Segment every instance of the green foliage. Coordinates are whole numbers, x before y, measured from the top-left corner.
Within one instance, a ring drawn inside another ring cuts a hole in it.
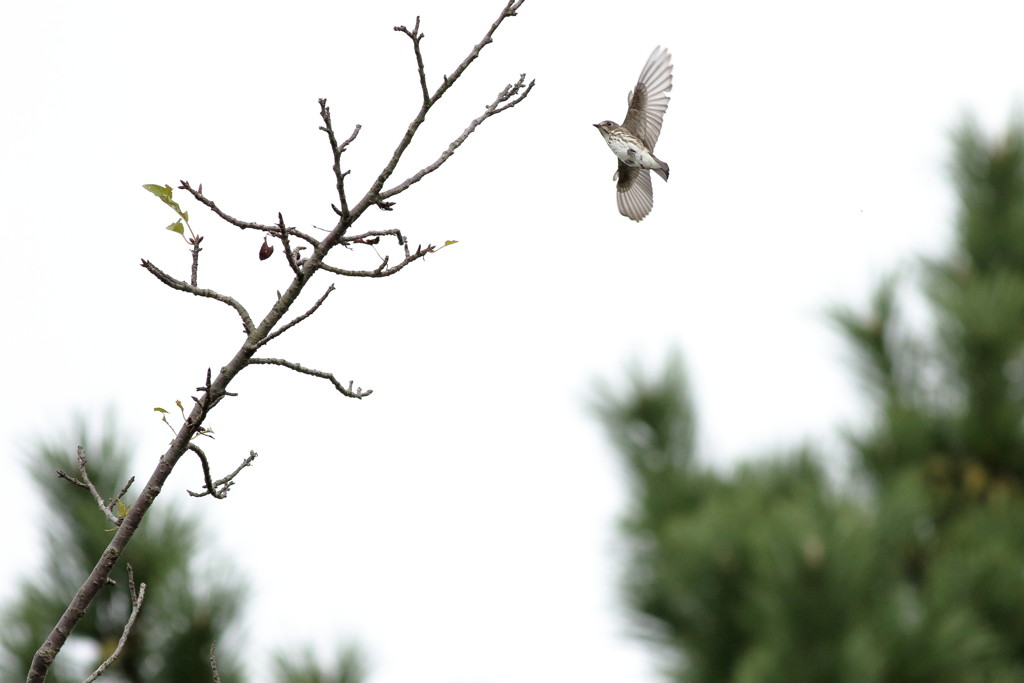
[[[188,216],[187,212],[182,210],[179,204],[173,198],[173,188],[168,185],[161,186],[153,184],[144,184],[143,188],[155,195],[169,207],[186,222],[188,221]]]
[[[173,199],[173,188],[168,185],[144,184],[143,188],[153,194],[174,211],[179,217],[179,219],[165,228],[180,235],[188,241],[185,237],[185,230],[187,227],[193,241],[196,238],[189,224],[189,219],[188,212],[181,209],[177,201]]]
[[[153,683],[210,680],[209,650],[212,640],[232,642],[247,589],[222,558],[213,565],[202,561],[203,547],[199,522],[167,507],[149,513],[123,558],[132,565],[137,583],[147,583],[146,599],[124,652],[103,680]],[[0,679],[22,680],[32,657],[110,541],[109,524],[88,492],[54,476],[57,468],[77,477],[74,444],[83,444],[87,451],[89,476],[102,494],[114,497],[129,477],[130,453],[111,421],[100,435],[80,421],[73,432],[33,446],[25,460],[40,491],[43,560],[43,566],[20,584],[17,600],[5,607],[0,622]],[[130,611],[125,562],[121,562],[113,575],[118,584],[102,591],[72,635],[67,650],[57,659],[48,681],[80,681],[114,650]],[[218,652],[218,666],[224,683],[242,680],[240,663],[227,646]],[[126,497],[128,505],[142,486],[137,481]]]
[[[172,435],[176,436],[178,431],[168,420],[169,411],[160,407],[154,407],[153,411],[161,414],[161,420],[170,430]],[[199,427],[196,434],[192,438],[193,440],[201,436],[214,439],[214,430],[209,428]],[[188,419],[185,413],[183,404],[180,400],[176,400],[175,404],[178,409],[183,423]]]
[[[366,679],[366,668],[363,655],[359,649],[353,646],[346,646],[339,651],[335,663],[331,666],[321,666],[311,647],[302,648],[298,653],[291,654],[282,652],[276,655],[274,661],[274,680],[283,683],[363,683]]]
[[[930,334],[911,334],[900,317],[902,276],[881,281],[866,312],[836,307],[831,316],[854,350],[858,372],[874,405],[874,420],[866,429],[849,433],[855,477],[842,483],[829,481],[816,454],[802,450],[719,474],[700,465],[695,450],[695,418],[679,360],[672,357],[661,377],[650,379],[633,370],[626,391],[603,390],[595,409],[621,454],[632,487],[634,503],[624,523],[632,554],[625,576],[625,592],[643,631],[672,656],[671,679],[682,682],[951,682],[1024,681],[1024,346],[1024,129],[1015,126],[1003,139],[991,143],[969,122],[957,133],[954,177],[961,204],[954,249],[946,259],[924,262],[922,290],[932,314]]]

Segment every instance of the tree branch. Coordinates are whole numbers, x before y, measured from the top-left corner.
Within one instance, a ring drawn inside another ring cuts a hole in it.
[[[281,212],[278,212],[278,227],[279,229],[278,236],[282,243],[285,256],[287,261],[295,276],[301,277],[300,271],[295,254],[292,250],[288,236],[288,230],[286,226]]]
[[[192,187],[187,181],[181,180],[178,188],[189,192],[198,201],[209,208],[219,217],[226,222],[241,229],[251,229],[278,235],[282,229],[276,225],[271,226],[253,222],[243,221],[223,212],[215,203],[203,194],[201,184],[197,189]],[[296,237],[305,241],[314,247],[319,246],[319,241],[295,228],[286,228],[287,235]]]
[[[381,237],[395,237],[399,245],[404,245],[407,241],[399,229],[387,229],[385,230],[376,230],[356,235],[343,237],[340,241],[343,245],[347,245],[356,243],[371,244],[376,244]]]
[[[223,295],[213,290],[196,287],[182,281],[178,280],[167,274],[150,262],[143,258],[141,265],[166,285],[174,289],[190,293],[196,296],[217,300],[234,308],[242,320],[244,332],[248,335],[253,332],[254,325],[247,311],[238,301],[229,296]]]
[[[216,640],[211,643],[209,658],[213,683],[221,683],[221,679],[217,668],[216,655],[215,657]]]
[[[105,508],[112,512],[118,501],[123,501],[124,497],[129,489],[135,481],[135,476],[133,475],[128,480],[116,497],[111,499]]]
[[[476,44],[467,56],[450,75],[445,77],[433,95],[425,100],[386,164],[365,195],[351,212],[350,220],[355,221],[369,206],[379,204],[382,200],[380,194],[384,185],[393,173],[420,126],[424,121],[430,109],[447,91],[479,56],[484,47],[493,41],[493,35],[506,18],[514,16],[524,0],[508,0],[497,19],[491,26],[479,43]],[[417,22],[414,33],[403,27],[395,27],[396,31],[402,32],[411,37],[418,35],[422,38],[418,31],[419,23]],[[418,52],[418,40],[414,39],[414,49]],[[347,227],[338,232],[343,234]],[[392,190],[391,195],[398,194]]]
[[[221,500],[226,497],[229,490],[234,484],[234,479],[245,467],[249,467],[258,454],[251,450],[249,456],[243,460],[239,467],[230,474],[214,482],[211,476],[208,460],[204,452],[196,444],[191,443],[188,448],[196,453],[200,460],[204,476],[205,491],[200,494],[187,489],[188,494],[193,497],[202,497],[209,495]]]
[[[102,588],[108,584],[111,573],[182,456],[190,450],[207,459],[192,440],[206,431],[203,426],[211,410],[226,396],[235,395],[227,389],[238,374],[249,365],[279,365],[297,372],[327,380],[344,396],[358,398],[369,396],[373,391],[342,384],[332,374],[276,358],[254,358],[254,354],[267,342],[310,316],[325,300],[327,293],[304,315],[279,328],[282,321],[317,270],[355,277],[386,277],[437,250],[431,244],[411,251],[404,236],[397,230],[372,231],[346,239],[347,231],[370,205],[388,209],[392,206],[381,193],[429,111],[480,54],[504,20],[515,15],[524,0],[507,0],[499,17],[462,62],[423,103],[385,165],[360,201],[349,209],[344,191],[344,179],[349,171],[341,172],[340,156],[356,138],[360,129],[358,125],[346,141],[338,144],[325,101],[320,104],[331,147],[340,208],[334,207],[340,218],[322,241],[286,225],[279,213],[277,226],[243,221],[226,213],[203,194],[202,185],[195,189],[183,180],[179,188],[190,193],[194,199],[227,223],[238,228],[256,230],[281,239],[294,277],[258,324],[253,321],[244,307],[235,299],[198,286],[198,236],[193,244],[193,269],[189,283],[171,277],[145,259],[141,265],[168,287],[202,297],[215,299],[233,308],[241,319],[247,337],[214,378],[208,369],[206,382],[169,446],[157,461],[146,484],[117,526],[112,539],[34,656],[27,677],[27,683],[42,683],[56,658]],[[363,271],[338,268],[324,263],[332,247],[360,244],[373,246],[384,236],[394,237],[403,248],[404,259],[393,266],[385,255],[376,269]],[[434,163],[388,191],[387,196],[394,196],[438,168],[483,120],[517,104],[529,94],[533,84],[526,86],[524,77],[516,84],[507,86],[492,103]],[[422,38],[418,20],[413,31],[403,31],[413,39],[421,94],[428,92],[420,45]],[[210,481],[207,461],[203,480],[209,490],[224,494],[238,472],[252,461],[250,457],[232,474],[217,482]],[[289,248],[289,237],[305,242],[312,250],[308,258],[300,258],[298,251],[303,245]],[[167,192],[153,192],[184,218],[184,214]],[[64,475],[71,483],[88,488],[89,484]],[[105,507],[100,497],[98,504],[109,512],[113,506]],[[211,667],[216,668],[212,647]]]
[[[420,22],[420,18],[418,15],[412,32],[404,26],[396,26],[393,30],[402,32],[409,36],[412,41],[416,60],[423,101],[424,105],[428,105],[430,101],[426,80],[425,68],[420,47],[420,42],[426,36],[419,31]]]
[[[336,180],[336,186],[341,208],[339,212],[343,222],[347,221],[349,216],[349,210],[344,185],[344,178],[350,171],[342,172],[340,168],[340,159],[347,146],[353,142],[362,128],[357,124],[349,138],[339,145],[334,132],[329,108],[326,103],[326,99],[320,98],[319,102],[321,110],[321,116],[325,125],[319,129],[327,133],[332,151],[333,159],[333,170]]]
[[[423,258],[437,249],[432,244],[425,247],[418,247],[416,251],[411,253],[406,246],[404,259],[396,265],[388,267],[389,257],[384,257],[379,267],[373,270],[349,270],[327,264],[321,264],[319,269],[347,277],[369,277],[373,278],[386,277],[393,275],[415,261]]]
[[[373,393],[372,390],[364,390],[360,387],[353,388],[354,381],[350,381],[347,389],[335,378],[333,374],[313,369],[307,368],[296,363],[276,358],[250,358],[250,364],[258,364],[277,365],[282,366],[300,373],[309,375],[329,380],[339,392],[347,397],[360,399]]]
[[[77,449],[77,458],[81,480],[69,476],[62,470],[57,471],[58,477],[62,478],[75,485],[85,489],[90,492],[106,519],[116,526],[120,526],[122,519],[112,512],[116,501],[122,499],[131,485],[134,481],[134,477],[131,477],[118,496],[108,505],[89,478],[87,470],[87,460],[84,447],[79,445]]]
[[[199,246],[203,239],[201,235],[193,238],[189,238],[192,248],[191,252],[192,256],[191,274],[191,278],[190,282],[193,287],[197,287],[198,277],[198,270],[199,254],[202,250]]]
[[[257,348],[261,347],[309,317],[320,307],[335,288],[333,282],[325,292],[312,307],[303,314],[268,335],[261,341],[257,344]]]
[[[534,86],[535,80],[525,85],[525,74],[521,74],[519,80],[514,84],[507,85],[498,95],[492,103],[486,107],[484,114],[473,120],[460,136],[455,139],[449,146],[435,161],[395,187],[380,193],[380,199],[387,199],[404,191],[427,175],[435,171],[443,165],[477,128],[484,121],[488,118],[514,106],[526,98]]]
[[[146,584],[142,582],[136,595],[136,592],[131,564],[127,565],[129,593],[132,606],[132,610],[121,636],[115,649],[111,654],[83,683],[92,683],[105,673],[108,668],[119,657],[125,646],[130,632],[139,614],[145,596]]]
[[[227,393],[227,387],[231,381],[245,366],[250,352],[244,343],[233,358],[223,367],[205,395],[197,401],[165,453],[160,458],[146,485],[121,522],[107,547],[72,599],[64,613],[35,654],[26,679],[27,683],[42,683],[54,660],[100,590],[108,583],[110,574],[145,515],[159,494],[179,459],[183,455],[192,439],[199,432],[212,404]]]

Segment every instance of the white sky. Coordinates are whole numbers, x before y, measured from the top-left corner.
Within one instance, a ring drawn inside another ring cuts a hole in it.
[[[399,227],[415,242],[460,242],[389,280],[342,282],[319,314],[267,350],[376,390],[362,403],[341,398],[325,383],[272,367],[251,367],[211,419],[219,439],[207,447],[219,473],[232,469],[251,448],[262,454],[226,501],[188,500],[183,489],[199,485],[199,467],[185,458],[157,505],[175,500],[202,515],[257,588],[248,623],[255,681],[267,681],[264,654],[272,645],[314,641],[324,652],[340,639],[358,638],[372,654],[373,683],[655,681],[650,651],[632,641],[615,585],[619,561],[614,524],[626,500],[617,461],[585,407],[594,377],[620,378],[629,358],[654,368],[676,344],[690,366],[708,461],[725,464],[802,442],[834,444],[835,427],[864,413],[843,347],[823,320],[829,302],[863,303],[876,277],[919,253],[938,253],[949,241],[954,199],[945,175],[949,130],[970,110],[992,131],[1003,127],[1024,91],[1019,47],[1024,5],[1012,2],[589,2],[530,0],[431,116],[395,180],[434,158],[504,85],[525,71],[538,85],[524,104],[485,123],[441,171],[399,197],[394,213],[368,212],[358,229]],[[418,94],[409,40],[391,29],[422,14],[429,83],[450,72],[498,14],[502,0],[178,3],[14,3],[0,27],[0,216],[7,239],[0,260],[7,330],[0,402],[5,534],[26,552],[0,561],[0,591],[34,565],[33,534],[44,521],[17,461],[20,442],[65,427],[73,412],[115,406],[140,445],[138,475],[146,477],[169,435],[151,409],[191,396],[208,366],[220,367],[242,340],[233,311],[166,289],[137,265],[141,257],[185,278],[189,254],[178,237],[162,230],[172,214],[139,186],[188,179],[235,216],[270,224],[280,209],[291,226],[332,226],[333,177],[315,100],[327,96],[341,137],[359,122],[364,128],[344,160],[353,197],[375,176],[415,112]],[[639,226],[616,214],[612,156],[591,123],[624,115],[626,95],[656,44],[669,46],[676,62],[673,96],[657,151],[674,169],[668,185],[655,178],[655,212]],[[197,205],[187,204],[205,241],[200,282],[235,296],[260,318],[290,275],[283,259],[256,260],[260,237],[225,226]],[[307,291],[310,303],[331,280],[320,275]]]

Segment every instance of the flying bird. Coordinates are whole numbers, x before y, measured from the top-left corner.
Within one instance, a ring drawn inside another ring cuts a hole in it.
[[[650,175],[651,169],[667,182],[670,166],[655,156],[653,150],[660,134],[663,120],[670,98],[668,93],[672,88],[672,70],[671,57],[667,49],[656,46],[644,67],[635,88],[628,97],[628,111],[621,126],[608,119],[595,125],[618,160],[618,169],[613,178],[617,183],[617,204],[621,214],[637,222],[648,215],[653,207],[653,192]]]

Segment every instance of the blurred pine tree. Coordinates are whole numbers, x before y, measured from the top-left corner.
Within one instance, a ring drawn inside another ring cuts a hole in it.
[[[115,649],[130,612],[125,563],[133,565],[136,583],[147,583],[146,598],[124,651],[102,680],[114,682],[165,683],[211,680],[209,653],[211,641],[219,641],[218,666],[223,683],[243,681],[241,662],[233,653],[243,603],[248,593],[245,584],[223,558],[217,558],[215,568],[198,520],[166,505],[148,516],[113,575],[118,585],[103,591],[84,617],[47,679],[58,683],[82,680]],[[36,443],[25,461],[38,487],[43,565],[20,585],[15,601],[4,607],[0,625],[0,679],[7,681],[23,680],[36,651],[109,541],[111,523],[102,516],[89,492],[56,477],[58,468],[78,478],[74,444],[85,446],[90,479],[104,495],[115,496],[130,476],[130,449],[111,419],[99,435],[83,419],[70,434]],[[129,504],[140,487],[137,481],[126,497]]]
[[[955,244],[948,258],[924,262],[923,292],[932,316],[930,333],[914,335],[899,315],[901,279],[889,277],[878,286],[867,313],[838,308],[831,315],[857,353],[860,374],[873,401],[875,417],[867,429],[850,433],[856,476],[841,487],[831,484],[814,454],[803,450],[784,458],[747,465],[726,476],[699,465],[694,444],[695,420],[680,361],[673,359],[663,377],[652,379],[635,370],[626,392],[601,391],[594,407],[620,453],[631,483],[633,504],[624,525],[632,553],[625,577],[626,594],[642,630],[671,656],[670,680],[695,683],[958,682],[1024,682],[1024,282],[1024,128],[1017,124],[1001,140],[988,141],[975,124],[965,123],[956,134],[952,171],[960,202]]]

